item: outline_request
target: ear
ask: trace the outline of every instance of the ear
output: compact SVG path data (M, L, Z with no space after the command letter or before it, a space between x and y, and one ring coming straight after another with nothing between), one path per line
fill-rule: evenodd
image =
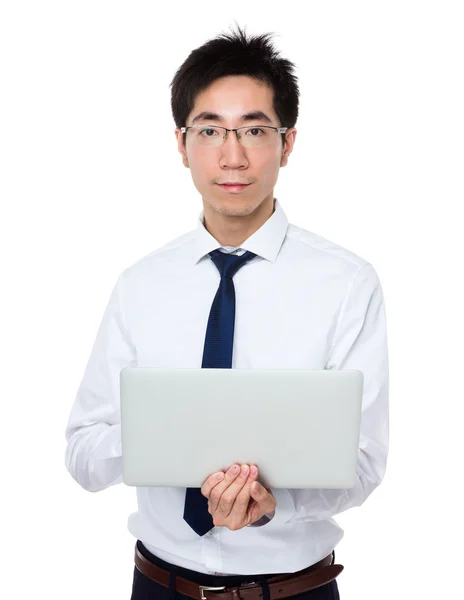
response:
M175 131L176 138L178 143L178 150L179 152L182 156L182 160L185 167L189 168L189 164L187 155L184 143L183 142L183 135L180 129L181 128L176 128Z
M286 132L286 136L285 141L282 152L281 161L280 166L282 167L286 166L288 162L288 158L292 151L295 140L296 134L297 132L295 128L291 128Z

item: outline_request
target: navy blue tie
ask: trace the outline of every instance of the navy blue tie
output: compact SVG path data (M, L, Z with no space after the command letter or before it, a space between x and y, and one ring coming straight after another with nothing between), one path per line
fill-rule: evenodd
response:
M221 276L220 284L211 307L206 333L203 357L202 368L232 368L232 357L235 317L235 290L232 278L241 267L249 260L257 255L248 251L241 256L229 254L216 250L208 254L218 269ZM213 520L208 510L208 499L201 494L200 488L187 488L186 493L183 518L198 535L202 536L214 527Z

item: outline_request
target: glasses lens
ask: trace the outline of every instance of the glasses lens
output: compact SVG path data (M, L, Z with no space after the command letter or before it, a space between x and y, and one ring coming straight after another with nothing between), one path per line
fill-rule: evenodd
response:
M221 145L225 133L226 133L224 129L217 127L206 125L197 125L188 130L188 132L194 144L196 145L208 147Z
M237 131L240 143L245 147L263 147L268 146L277 140L275 129L268 128L257 125L255 126L249 126L241 128ZM199 146L210 147L220 146L223 142L224 136L226 132L224 128L207 125L197 125L188 130L188 132L194 144Z
M275 129L259 126L249 126L245 128L240 128L237 133L243 146L248 147L265 147L275 142L277 138Z

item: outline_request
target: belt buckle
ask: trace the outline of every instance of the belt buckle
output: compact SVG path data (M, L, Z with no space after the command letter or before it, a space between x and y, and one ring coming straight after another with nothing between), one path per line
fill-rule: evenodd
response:
M207 599L204 594L205 589L206 590L209 591L213 591L213 590L217 591L221 591L225 590L226 586L222 586L216 587L205 586L199 585L200 592L201 596L201 600L207 600Z

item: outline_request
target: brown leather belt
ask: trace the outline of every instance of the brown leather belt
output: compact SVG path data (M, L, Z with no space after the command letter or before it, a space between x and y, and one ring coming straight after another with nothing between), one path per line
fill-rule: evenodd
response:
M337 577L344 569L343 565L333 564L333 552L322 560L307 568L296 573L286 573L267 578L271 600L287 598L303 592L312 590L328 583ZM259 581L242 584L242 586L220 587L203 586L177 575L176 580L176 591L195 600L262 600L262 588ZM148 561L140 552L136 543L135 550L135 564L138 570L150 579L164 586L169 588L170 572Z

